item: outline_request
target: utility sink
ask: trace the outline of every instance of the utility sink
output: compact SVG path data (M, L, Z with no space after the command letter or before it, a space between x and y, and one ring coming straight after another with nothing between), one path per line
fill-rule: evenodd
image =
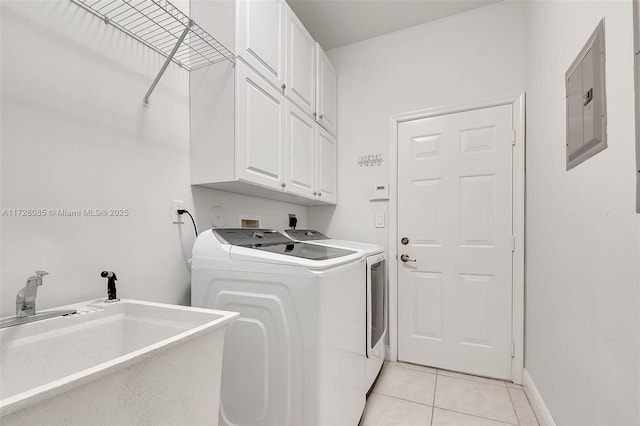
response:
M86 302L61 308L78 310L76 314L0 329L0 424L122 425L137 424L159 425L164 424L217 424L219 391L224 333L229 324L237 317L238 313L122 299L114 303L99 301Z

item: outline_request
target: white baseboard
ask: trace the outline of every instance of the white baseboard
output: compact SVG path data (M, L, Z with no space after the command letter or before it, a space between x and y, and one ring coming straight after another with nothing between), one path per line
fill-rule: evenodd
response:
M536 417L541 426L557 426L551 415L539 392L527 370L523 369L522 383L523 389L530 403Z

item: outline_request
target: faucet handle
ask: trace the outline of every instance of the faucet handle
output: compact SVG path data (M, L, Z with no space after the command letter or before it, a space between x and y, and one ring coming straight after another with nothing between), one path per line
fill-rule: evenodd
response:
M27 286L38 286L42 285L42 277L49 274L49 273L43 270L36 270L35 273L37 275L30 276L27 281Z

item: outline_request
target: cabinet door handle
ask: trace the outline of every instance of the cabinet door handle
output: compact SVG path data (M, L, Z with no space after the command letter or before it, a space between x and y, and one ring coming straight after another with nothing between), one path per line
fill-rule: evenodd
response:
M313 195L316 196L319 194L317 192L313 192Z
M318 192L318 193L319 198L322 194L321 192Z
M281 85L283 92L286 88L286 84L283 83L282 86Z
M282 188L285 188L286 187L286 183L284 182L281 183Z
M319 117L319 119L323 119L323 114L320 114Z

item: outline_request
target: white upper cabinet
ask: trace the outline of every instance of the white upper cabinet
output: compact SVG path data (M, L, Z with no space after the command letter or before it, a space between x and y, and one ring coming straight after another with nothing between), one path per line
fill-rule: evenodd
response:
M191 184L271 199L308 205L328 205L336 203L336 140L335 136L336 110L336 75L326 57L284 0L198 0L191 3L192 18L218 38L236 46L236 64L218 64L193 70L190 74L190 130Z
M238 0L236 54L255 69L266 79L275 86L284 90L285 80L285 44L286 40L285 11L287 7L285 0Z
M235 156L237 179L280 190L284 189L286 185L284 174L284 158L285 124L286 106L284 97L280 92L260 78L257 74L241 63L236 63L236 152Z
M315 195L316 199L327 203L336 204L337 200L337 183L336 179L337 173L337 141L335 137L320 127L316 125L316 153L317 157L316 164L316 184Z
M287 142L285 147L286 155L287 191L299 195L312 198L316 196L316 157L315 141L316 135L315 130L317 126L312 118L289 101L287 104L286 135Z
M316 121L325 129L335 137L337 133L337 75L330 62L320 45L316 43L317 59L317 67L316 84L317 88L316 109Z
M286 23L286 85L285 94L290 100L294 102L308 114L312 116L315 112L316 82L316 44L312 37L287 4L285 21Z
M313 119L289 101L287 107L286 130L286 163L285 172L287 176L287 192L314 199L323 203L335 204L337 199L336 195L337 187L336 177L337 169L337 139L315 123Z

